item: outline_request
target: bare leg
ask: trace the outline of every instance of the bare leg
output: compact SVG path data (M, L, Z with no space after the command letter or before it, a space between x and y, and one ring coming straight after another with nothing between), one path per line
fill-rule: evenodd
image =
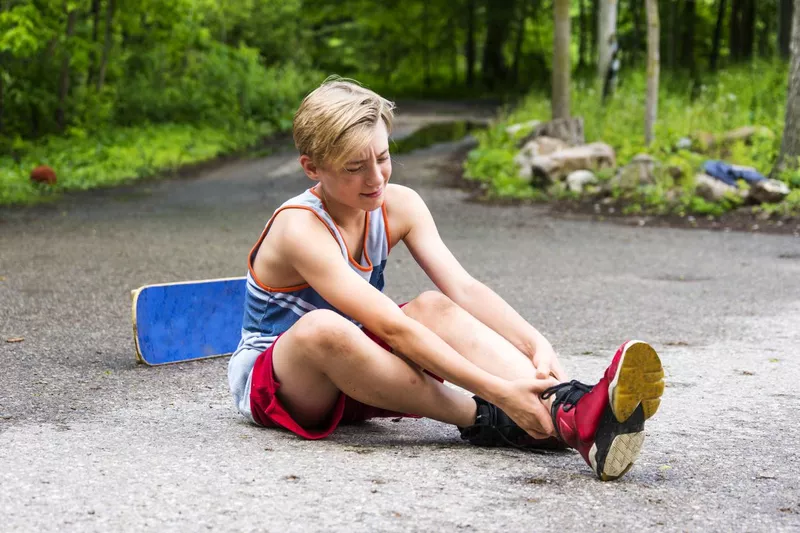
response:
M484 370L499 377L510 380L536 377L536 370L529 358L503 337L478 320L443 294L435 291L427 291L402 308L406 314L424 325L435 333L463 356Z
M349 321L330 311L318 310L307 314L278 340L274 350L273 365L276 378L282 384L277 393L284 406L301 426L313 427L325 420L342 392L363 403L381 408L418 415L465 427L475 422L476 404L470 397L443 385L407 362L380 347Z

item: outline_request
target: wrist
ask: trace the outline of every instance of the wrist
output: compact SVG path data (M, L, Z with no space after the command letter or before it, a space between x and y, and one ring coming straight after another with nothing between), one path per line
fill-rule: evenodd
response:
M483 390L478 395L493 404L500 406L504 404L511 394L510 389L510 382L504 379L492 375L491 380L487 382Z

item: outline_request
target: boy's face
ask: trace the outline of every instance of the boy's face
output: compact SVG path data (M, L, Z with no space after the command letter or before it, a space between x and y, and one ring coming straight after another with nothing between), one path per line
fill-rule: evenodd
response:
M324 189L325 198L356 209L370 211L380 207L384 200L385 188L391 176L392 168L389 152L388 132L383 121L379 120L374 128L370 144L361 152L352 154L346 160L343 167L337 169L329 165L315 166L308 160L304 161L305 156L300 157L300 161L307 175L313 179L320 181Z

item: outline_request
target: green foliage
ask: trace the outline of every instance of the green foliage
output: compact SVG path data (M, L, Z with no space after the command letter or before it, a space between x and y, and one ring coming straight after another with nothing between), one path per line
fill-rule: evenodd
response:
M26 154L18 164L10 157L0 157L0 205L28 204L46 200L64 191L81 190L114 185L168 171L173 171L182 165L208 160L223 154L248 147L271 130L255 127L226 131L214 127L167 124L163 125L99 131L88 137L86 130L74 128L67 137L52 137L29 147ZM41 164L51 166L59 179L55 186L41 186L28 180L31 170Z
M701 171L704 160L720 159L741 165L751 166L768 175L777 157L783 125L787 81L785 64L761 62L754 67L731 68L705 80L693 96L691 79L674 75L670 76L660 92L656 140L649 148L644 145L645 76L643 70L625 74L617 94L603 107L593 87L579 82L573 88L572 115L583 117L587 142L600 141L610 144L616 150L618 166L626 165L637 153L648 153L660 162L655 185L642 186L636 191L612 190L612 196L627 203L626 212L689 213L717 215L741 205L742 200L734 194L717 203L710 203L694 195L694 175ZM503 115L491 131L478 136L480 143L465 162L465 173L469 178L487 183L490 193L495 193L502 186L504 191L514 190L507 185L518 174L512 160L517 149L513 140L502 134L508 125L534 120L547 121L550 115L549 93L533 92L514 110ZM763 126L749 141L725 142L724 134L739 127L750 125ZM800 170L786 171L780 178L795 188L800 187ZM677 149L678 142L686 137L693 141L690 149ZM601 182L610 179L611 173L601 171L598 176ZM516 179L517 190L525 191L522 180ZM677 182L671 177L673 173L684 177Z

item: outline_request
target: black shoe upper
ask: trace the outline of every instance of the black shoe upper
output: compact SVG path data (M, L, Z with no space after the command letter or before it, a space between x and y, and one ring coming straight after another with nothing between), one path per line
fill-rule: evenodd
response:
M506 413L496 406L477 396L473 396L477 406L477 414L475 423L467 427L459 427L462 439L468 441L474 445L492 447L502 446L529 449L565 449L566 445L556 438L538 439L532 437L515 423Z

